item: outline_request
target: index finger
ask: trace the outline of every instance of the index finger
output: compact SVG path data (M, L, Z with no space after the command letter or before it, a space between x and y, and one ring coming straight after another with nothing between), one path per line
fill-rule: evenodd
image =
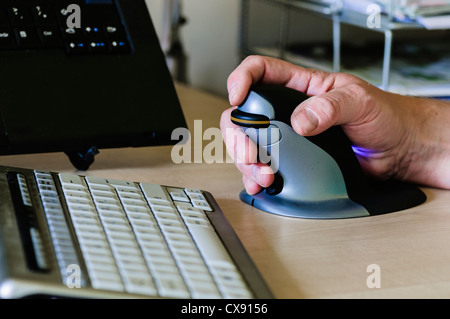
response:
M298 90L310 96L321 94L326 92L338 86L344 85L345 77L341 77L338 73L329 73L317 70L304 68L285 61L269 57L257 56L249 56L228 76L227 85L230 105L237 106L243 102L250 88L253 84L260 83L280 85Z

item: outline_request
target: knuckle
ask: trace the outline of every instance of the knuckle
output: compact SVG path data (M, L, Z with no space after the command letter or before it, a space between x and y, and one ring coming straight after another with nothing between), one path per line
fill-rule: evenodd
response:
M334 95L322 95L324 96L319 96L317 99L317 105L319 108L319 112L323 117L323 118L327 123L332 122L335 120L340 112L340 102L342 101L338 101Z
M260 66L265 64L266 58L262 56L256 55L249 55L242 61L241 65L252 66Z
M258 61L262 60L262 57L258 55L250 55L246 57L243 61L244 62L249 62Z
M364 84L358 81L359 82L354 82L352 83L347 86L347 90L348 90L350 95L357 96L362 96L366 95L367 91L367 85L362 85Z

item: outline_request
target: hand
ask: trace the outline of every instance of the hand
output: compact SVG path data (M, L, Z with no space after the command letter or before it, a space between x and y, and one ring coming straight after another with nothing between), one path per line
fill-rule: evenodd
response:
M230 105L237 106L243 102L252 84L261 83L283 85L306 93L310 98L299 105L294 111L291 118L292 127L299 134L304 136L315 135L334 125L340 125L356 148L355 152L364 170L369 174L383 179L394 178L436 187L450 188L450 108L449 103L399 95L383 91L359 78L345 73L329 73L300 67L274 58L252 56L245 59L230 75L227 83ZM228 152L243 175L244 186L249 194L257 193L261 188L270 186L274 179L273 173L266 164L256 163L257 148L245 135L239 127L230 122L230 114L233 107L224 112L221 119L221 127ZM226 134L227 130L236 130L234 140Z

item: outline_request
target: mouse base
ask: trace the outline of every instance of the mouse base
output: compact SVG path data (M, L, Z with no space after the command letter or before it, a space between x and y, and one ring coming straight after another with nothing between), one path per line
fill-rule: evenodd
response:
M340 198L322 201L300 202L294 202L286 200L276 196L268 195L263 191L254 195L249 195L244 189L240 194L240 199L244 202L254 207L266 212L278 215L290 217L314 219L337 219L361 217L370 216L369 212L363 207L347 198Z
M264 190L254 195L249 195L244 189L239 195L241 200L247 204L266 212L278 215L290 217L316 219L339 219L371 216L395 212L407 209L424 203L428 198L423 191L413 185L397 181L389 181L387 182L371 183L371 192L357 198L336 198L319 201L290 201L283 198L282 193L275 195L268 195Z

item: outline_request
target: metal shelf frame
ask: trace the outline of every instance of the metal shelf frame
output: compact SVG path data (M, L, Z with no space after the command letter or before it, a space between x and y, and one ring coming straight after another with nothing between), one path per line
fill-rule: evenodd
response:
M332 22L333 62L332 60L333 72L339 72L341 64L341 25L344 24L355 26L376 32L380 32L384 34L384 47L382 71L381 88L385 90L389 88L393 35L393 31L397 30L414 29L425 29L420 24L414 23L395 22L393 16L393 4L386 14L380 14L380 26L371 29L367 25L367 21L368 15L351 10L343 9L342 1L337 1L333 4L319 4L305 0L241 0L241 26L240 39L239 44L242 55L252 53L248 45L248 33L249 28L248 13L250 9L250 1L266 3L281 6L281 21L279 38L280 38L279 58L285 59L285 49L288 40L289 18L289 11L293 9L315 14L330 19Z

